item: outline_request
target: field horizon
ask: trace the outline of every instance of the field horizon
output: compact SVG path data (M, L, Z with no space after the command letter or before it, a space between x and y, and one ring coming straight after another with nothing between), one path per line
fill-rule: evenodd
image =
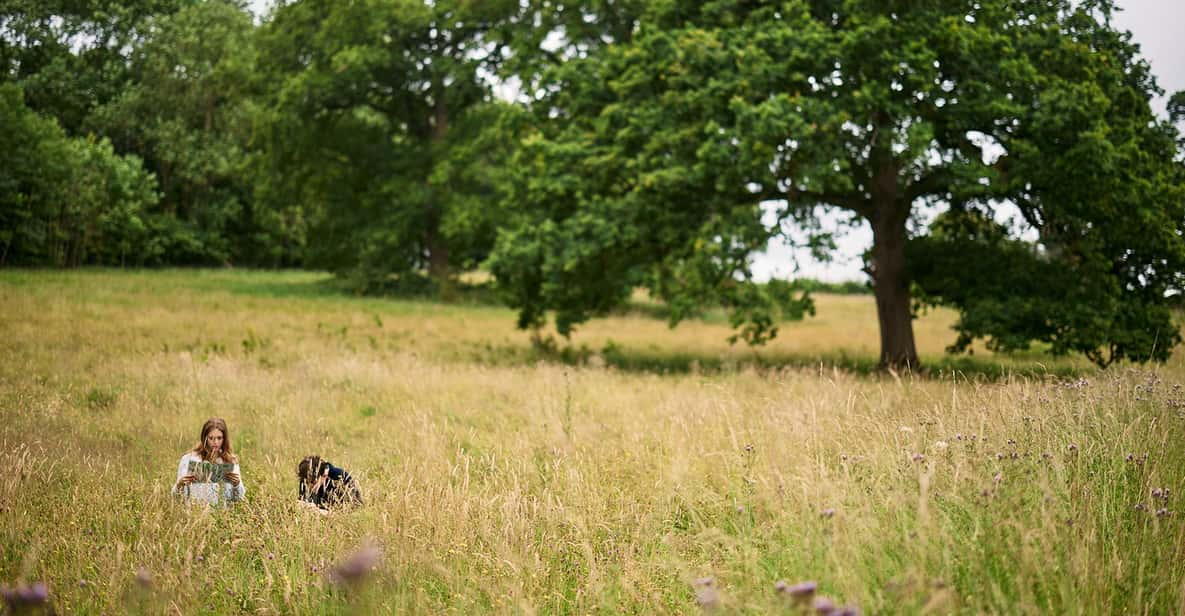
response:
M0 270L0 409L0 466L0 586L45 582L54 608L63 613L661 613L802 611L775 583L817 582L819 594L875 614L955 613L1185 614L1185 536L1178 505L1185 475L1185 361L1178 352L1167 364L1097 369L1079 358L992 354L979 345L972 357L945 357L955 313L933 310L914 323L926 375L872 374L879 344L872 297L819 295L817 317L783 325L779 338L760 350L727 344L728 325L713 315L672 328L644 306L587 323L572 339L541 346L515 327L511 309L483 303L349 296L312 271L102 270ZM242 466L247 501L225 510L195 510L170 496L178 459L194 442L204 419L225 417ZM352 471L364 486L365 506L323 517L296 506L295 465L314 452ZM366 565L353 583L340 576L352 553Z

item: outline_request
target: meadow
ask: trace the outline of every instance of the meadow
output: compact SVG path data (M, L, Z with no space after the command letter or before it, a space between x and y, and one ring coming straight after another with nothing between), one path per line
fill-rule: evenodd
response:
M1102 372L1079 360L994 355L979 347L971 358L944 359L954 314L931 311L915 323L921 356L933 369L925 375L871 374L878 346L874 304L869 296L819 296L817 316L784 325L776 341L758 350L727 344L728 327L713 316L671 329L647 307L591 322L568 340L534 346L508 309L480 302L351 297L320 273L231 271L0 271L0 586L44 582L57 613L331 613L805 613L808 606L783 589L801 582L817 582L817 594L872 614L1185 614L1185 391L1185 361L1180 353L1164 366L1116 366ZM247 500L229 509L192 509L169 494L179 458L211 415L226 418L242 467ZM296 463L315 452L357 475L367 500L362 508L321 517L296 505Z

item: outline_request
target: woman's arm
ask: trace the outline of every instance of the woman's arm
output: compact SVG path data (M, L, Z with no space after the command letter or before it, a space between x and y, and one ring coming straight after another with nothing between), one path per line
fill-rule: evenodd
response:
M188 469L189 455L186 454L181 457L177 473L177 478L172 488L173 494L181 494L183 490L193 480L193 476L188 475Z
M244 483L241 479L241 476L239 464L236 462L234 465L233 472L239 479L238 484L234 486L234 500L242 500L245 496L245 492L246 492Z

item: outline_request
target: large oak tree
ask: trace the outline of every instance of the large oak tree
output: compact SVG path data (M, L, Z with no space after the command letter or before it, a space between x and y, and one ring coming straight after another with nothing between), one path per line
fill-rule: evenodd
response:
M640 284L671 303L674 322L706 302L723 302L750 342L775 335L779 305L799 315L810 299L752 282L750 258L789 221L808 231L815 250L830 246L818 214L837 209L853 224L868 223L874 235L865 263L875 289L883 366L918 366L911 320L922 302L960 309L958 349L983 336L992 348L1013 349L1043 341L1054 353L1083 352L1102 365L1118 359L1164 359L1179 339L1164 296L1181 285L1185 262L1185 196L1172 125L1154 117L1148 101L1158 86L1128 35L1111 25L1111 2L857 0L668 2L652 3L628 37L593 49L557 67L532 104L541 122L522 146L514 197L523 214L500 238L493 269L524 326L538 326L552 309L561 332L623 301ZM761 203L774 204L779 224L761 224ZM935 225L920 224L921 215L943 212Z

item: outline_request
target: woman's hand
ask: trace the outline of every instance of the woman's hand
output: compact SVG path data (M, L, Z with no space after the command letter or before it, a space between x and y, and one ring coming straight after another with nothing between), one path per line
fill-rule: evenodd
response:
M175 487L178 489L185 487L191 484L196 481L196 476L192 474L188 474L180 478L177 482Z
M239 473L230 472L225 474L225 477L233 486L238 487L241 481Z

